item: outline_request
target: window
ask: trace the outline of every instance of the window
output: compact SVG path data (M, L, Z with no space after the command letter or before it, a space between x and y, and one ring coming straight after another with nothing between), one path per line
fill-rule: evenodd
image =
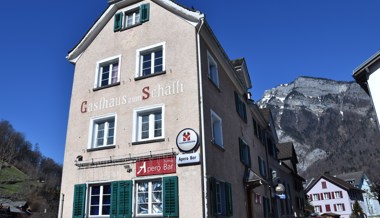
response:
M226 182L222 182L215 179L215 178L211 177L210 179L211 197L211 214L215 216L217 215L232 216L233 212L232 211L232 197L231 184Z
M135 11L131 11L125 12L125 17L124 24L125 28L127 28L131 27L140 23L140 11L138 10L133 10Z
M330 193L323 193L323 199L325 199L326 200L331 198L331 197Z
M344 204L340 203L338 204L334 204L334 207L335 211L345 211L345 209Z
M91 138L89 148L99 148L107 146L111 146L115 144L115 136L116 122L115 123L116 117L117 116L113 115L111 116L92 119L90 125L90 129L92 129L92 135L90 135Z
M266 177L266 168L264 159L262 159L259 155L258 157L258 161L260 173L260 175L264 177L265 179Z
M115 57L114 57L97 62L96 75L96 80L94 89L97 89L119 84L120 80L119 81L120 73L120 57L122 56L117 56Z
M89 212L90 216L109 215L110 213L110 209L111 201L110 203L111 197L111 189L110 184L107 184L103 185L98 185L90 186L89 195Z
M327 212L331 212L331 208L330 205L325 205L326 211Z
M239 138L239 142L240 156L240 160L246 167L250 167L251 165L250 150L248 145L243 139Z
M146 181L138 182L136 186L137 186L136 190L136 197L137 201L136 206L136 213L139 215L143 214L150 215L158 215L162 214L163 209L162 198L162 182L161 180L157 180L155 181Z
M261 204L261 195L256 193L255 194L255 203L257 204Z
M322 207L320 205L316 205L315 207L314 205L314 211L317 213L321 213L322 211Z
M120 12L116 14L115 13L114 22L114 32L120 31L137 25L147 21L149 20L149 16L150 6L148 2L147 4L143 4L138 8L133 9L125 12ZM124 15L124 20L123 18Z
M312 197L313 201L319 200L320 199L319 194L313 194Z
M160 43L155 45L144 48L137 50L136 54L137 66L136 78L143 78L158 75L165 73L165 43Z
M73 218L81 218L85 217L85 211L88 211L90 218L109 217L132 217L132 202L134 202L136 214L143 217L158 215L161 217L178 217L178 178L174 176L141 181L136 181L135 185L135 195L132 194L133 181L115 181L110 183L100 184L89 184L91 185L81 184L75 185L74 189ZM88 196L88 200L86 202L86 196Z
M338 198L343 198L343 196L342 191L335 191L334 193L334 197L337 199Z
M325 181L323 181L321 182L322 188L322 189L326 189L327 187L327 185Z
M223 141L222 124L222 120L216 113L211 110L211 118L212 136L212 143L221 146L219 147L224 147L223 145Z
M151 140L158 139L164 139L164 105L158 105L160 106L147 107L134 110L134 137L133 141L136 142Z
M212 81L215 86L219 88L218 68L217 63L214 59L209 52L207 52L208 66L208 78Z
M236 92L234 92L235 100L236 111L241 119L245 122L247 122L246 107L245 103L244 103Z

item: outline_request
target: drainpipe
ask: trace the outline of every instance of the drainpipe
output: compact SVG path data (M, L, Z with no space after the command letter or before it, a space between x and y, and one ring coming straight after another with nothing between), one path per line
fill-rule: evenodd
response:
M62 193L60 197L59 210L58 218L62 218L63 216L63 210L64 198L64 194Z
M201 138L202 160L202 169L203 183L202 188L203 186L203 206L204 204L203 217L207 218L208 214L207 189L207 183L206 162L206 157L205 153L206 149L205 145L204 128L204 120L203 97L202 76L202 67L201 60L200 39L200 32L202 27L204 23L204 17L200 18L200 24L199 28L197 32L197 45L198 67L198 74L199 92L199 96L200 118L200 126Z

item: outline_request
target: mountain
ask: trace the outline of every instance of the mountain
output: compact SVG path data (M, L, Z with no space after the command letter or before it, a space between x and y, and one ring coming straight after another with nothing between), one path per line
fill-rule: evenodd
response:
M331 174L338 174L360 170L365 171L372 181L380 180L380 173L377 168L380 164L380 135L375 122L375 112L370 97L354 82L345 82L319 78L305 77L300 77L288 84L283 84L266 91L261 100L256 103L262 108L269 107L275 120L276 129L280 142L293 142L299 159L299 172L306 178L314 177L328 170Z

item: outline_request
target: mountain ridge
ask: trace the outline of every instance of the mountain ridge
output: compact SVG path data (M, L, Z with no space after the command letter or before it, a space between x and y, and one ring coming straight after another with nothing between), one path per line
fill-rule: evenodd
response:
M270 108L275 121L276 129L280 142L293 141L299 160L299 172L306 177L312 177L327 171L338 174L358 170L364 170L374 179L380 179L379 173L370 166L380 164L380 149L376 147L376 141L380 141L380 133L376 130L375 114L370 97L354 81L336 81L331 79L302 76L287 84L282 84L266 91L257 103L261 108L266 107Z

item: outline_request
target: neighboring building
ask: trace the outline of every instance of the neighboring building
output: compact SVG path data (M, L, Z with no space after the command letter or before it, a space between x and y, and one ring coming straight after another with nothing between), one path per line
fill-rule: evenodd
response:
M277 159L277 138L272 121L268 120L249 97L251 82L245 59L230 60L207 23L202 13L189 9L169 0L111 0L108 7L77 45L69 53L67 58L75 67L64 160L59 218L138 217L175 217L188 218L213 217L260 218L281 216L275 212L275 193L270 168L281 168ZM294 196L292 183L286 175L282 180L285 185L286 196ZM290 209L293 201L287 201Z
M306 189L305 191L311 203L314 207L314 211L320 214L329 213L338 214L342 218L349 218L352 213L352 206L356 200L357 201L362 204L363 200L363 191L348 183L343 180L330 175L326 173L313 180L311 183Z
M347 173L335 176L337 177L364 191L363 196L363 202L361 202L360 206L362 207L363 211L367 216L368 217L380 217L380 206L379 202L371 191L371 182L367 176L363 171L359 171L357 172Z
M291 208L292 215L293 213L295 217L303 217L305 208L305 194L303 186L305 179L301 177L298 173L297 169L298 159L296 153L294 149L293 143L289 142L285 143L281 143L277 145L279 150L278 159L280 161L281 165L284 169L282 171L286 173L282 177L289 177L284 181L288 182L287 186L289 191L292 186L293 191L289 193L288 204Z
M360 84L363 89L371 96L375 110L376 110L377 118L377 124L380 130L380 118L379 120L380 112L380 57L380 51L379 51L363 63L353 71L353 76L358 84Z

